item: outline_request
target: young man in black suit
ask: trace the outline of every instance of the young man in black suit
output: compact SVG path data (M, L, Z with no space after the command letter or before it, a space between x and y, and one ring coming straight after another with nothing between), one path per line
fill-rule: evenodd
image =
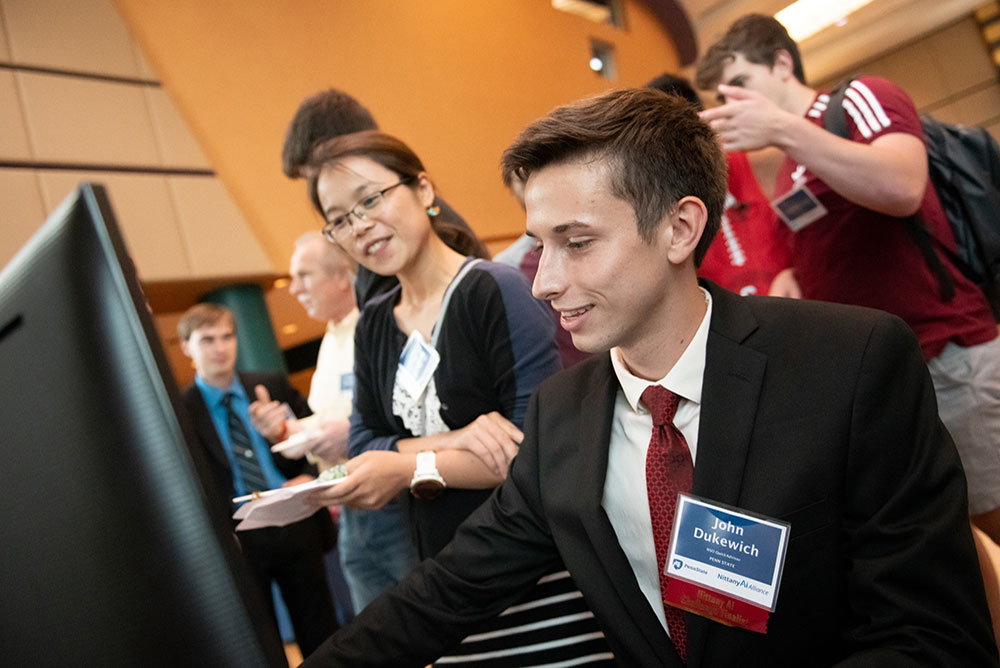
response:
M215 490L225 496L214 500L232 512L232 498L253 492L312 479L305 460L292 460L270 453L270 444L253 426L247 409L256 387L263 386L276 401L285 402L299 418L311 413L305 399L281 375L272 373L237 373L235 369L237 342L233 315L226 307L202 302L188 309L177 324L183 352L194 361L197 371L195 382L183 391L182 397L196 431L199 443L206 451ZM284 527L272 527L236 532L259 592L273 617L271 581L276 581L288 609L297 642L305 657L338 628L322 555L335 545L334 529L328 510L321 509L310 517Z
M622 666L724 667L809 665L997 665L997 656L968 522L964 476L951 439L937 416L934 393L914 335L900 319L878 311L830 304L733 295L694 273L719 224L726 184L724 157L714 135L685 100L648 89L616 91L560 108L528 127L503 155L503 177L524 182L528 232L543 248L533 293L553 303L576 346L595 355L541 384L529 407L523 442L505 483L459 530L452 543L315 652L305 666L420 666L435 658L483 619L505 608L559 555L592 608ZM675 561L664 559L662 503L686 491L712 504L790 524L779 594L763 634L676 610L669 593ZM672 419L651 416L648 392L666 392L678 409Z

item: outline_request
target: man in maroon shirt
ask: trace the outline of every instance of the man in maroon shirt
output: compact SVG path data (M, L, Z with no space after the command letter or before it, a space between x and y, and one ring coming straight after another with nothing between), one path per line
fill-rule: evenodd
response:
M956 291L948 300L907 228L907 218L917 213L938 240L953 246L953 237L935 191L928 178L926 150L920 120L911 100L897 85L877 77L861 77L851 82L841 108L827 109L831 97L806 86L798 48L781 24L770 16L748 15L736 21L719 41L710 47L698 67L697 82L701 88L715 88L724 104L701 114L716 129L726 150L737 151L773 146L785 151L786 160L778 176L775 209L793 234L792 267L804 297L874 307L903 317L917 335L933 379L942 418L954 438L966 470L972 521L1000 544L1000 340L984 295L942 255L941 260ZM825 113L845 114L850 138L844 139L822 129Z

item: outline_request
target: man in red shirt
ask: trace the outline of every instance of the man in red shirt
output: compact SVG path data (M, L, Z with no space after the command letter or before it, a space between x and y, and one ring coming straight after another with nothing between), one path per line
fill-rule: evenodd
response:
M968 478L970 510L974 523L1000 543L1000 342L985 296L944 257L940 257L956 290L953 298L944 299L938 282L907 229L906 218L917 213L937 238L952 245L953 237L934 188L929 182L924 137L917 111L906 93L888 80L863 76L851 82L841 109L827 109L830 98L806 85L798 48L780 23L770 16L748 15L733 23L726 35L710 48L698 66L697 85L716 89L723 104L701 115L717 131L727 151L746 151L774 145L787 155L778 176L775 208L793 234L792 268L805 298L854 304L886 310L903 318L917 335L933 379L942 418L956 442ZM851 139L844 139L822 129L825 113L845 114Z

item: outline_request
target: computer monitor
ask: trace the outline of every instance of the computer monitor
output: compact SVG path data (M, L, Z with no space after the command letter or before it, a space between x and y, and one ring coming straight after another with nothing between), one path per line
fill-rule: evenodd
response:
M0 274L0 503L3 542L0 553L0 652L6 665L95 666L285 666L284 650L258 594L249 586L230 523L223 510L211 505L199 453L188 447L186 418L135 272L102 186L83 184L65 200Z

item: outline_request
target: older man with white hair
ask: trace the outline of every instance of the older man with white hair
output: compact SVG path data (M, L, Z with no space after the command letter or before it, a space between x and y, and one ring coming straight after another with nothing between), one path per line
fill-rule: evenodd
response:
M289 458L309 457L322 469L346 459L349 422L353 401L353 380L354 330L359 315L354 296L355 263L335 244L328 241L319 231L306 233L296 241L290 264L290 291L312 318L327 322L327 330L321 343L308 399L314 415L307 418L288 420L284 407L262 392L251 409L256 427L273 441L282 440L279 453ZM354 609L357 613L380 593L406 575L419 560L398 501L376 511L341 508L339 518L339 547L341 567L350 590Z

